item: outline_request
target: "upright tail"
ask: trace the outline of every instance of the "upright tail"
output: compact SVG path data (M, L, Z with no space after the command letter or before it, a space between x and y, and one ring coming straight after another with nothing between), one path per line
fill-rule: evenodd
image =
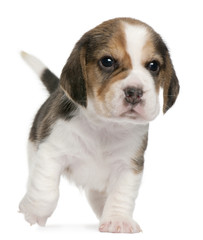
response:
M22 51L21 54L22 57L25 61L33 70L39 77L42 81L43 83L46 87L50 94L55 91L59 84L59 78L48 69L40 60L33 56L27 53Z

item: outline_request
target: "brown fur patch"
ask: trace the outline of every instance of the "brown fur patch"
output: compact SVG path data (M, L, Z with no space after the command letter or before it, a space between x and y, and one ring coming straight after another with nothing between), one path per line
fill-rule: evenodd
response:
M161 53L158 53L152 40L150 39L149 39L144 46L142 50L142 63L143 67L146 67L146 63L147 64L152 61L158 61L160 64L160 69L164 62L164 61L160 54ZM158 81L156 76L153 76L156 89L156 90L158 94L159 90L160 86L161 86L160 81Z
M102 101L104 101L106 92L108 92L110 89L113 83L114 83L127 77L128 75L128 71L121 71L121 72L117 74L113 77L112 77L110 81L108 81L99 88L98 87L97 94L98 98Z
M116 25L111 31L111 36L108 42L105 43L101 51L94 51L93 56L94 61L90 61L87 65L87 79L88 83L87 84L89 88L88 92L91 96L98 97L100 101L104 101L105 94L109 89L111 85L115 82L125 78L128 74L128 70L132 69L132 66L130 57L126 51L126 45L124 32L122 23L118 18L116 22L115 20ZM101 58L106 56L109 56L115 59L118 65L117 69L111 73L108 73L99 68L98 63ZM112 25L112 21L110 21L105 23L105 27L109 24ZM97 44L101 47L103 45ZM104 31L104 29L101 30Z
M138 150L135 154L135 157L131 160L133 168L136 174L137 174L143 171L144 165L144 153L147 147L148 137L148 132L143 139L142 143Z

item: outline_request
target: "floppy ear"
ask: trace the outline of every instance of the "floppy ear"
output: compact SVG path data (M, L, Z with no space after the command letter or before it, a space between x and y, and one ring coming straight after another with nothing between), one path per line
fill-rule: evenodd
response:
M61 87L65 92L68 97L76 103L82 105L80 106L86 107L87 105L86 81L86 72L85 67L86 63L85 58L85 48L78 43L73 50L62 71L60 81L60 85Z
M175 102L179 92L179 82L176 75L173 65L170 58L169 53L168 56L166 58L166 67L164 73L162 85L164 91L163 92L164 103L163 107L163 111L165 114L168 110L168 109L172 107Z

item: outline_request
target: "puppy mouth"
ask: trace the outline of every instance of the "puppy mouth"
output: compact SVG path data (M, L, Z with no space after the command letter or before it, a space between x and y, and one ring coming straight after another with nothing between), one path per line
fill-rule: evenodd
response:
M138 119L136 118L141 117L142 108L143 108L144 101L140 99L139 102L134 103L136 104L126 104L126 102L124 102L124 109L125 107L124 111L119 115L122 117L133 119Z
M137 119L139 116L138 112L132 108L131 109L124 112L119 116L132 119Z

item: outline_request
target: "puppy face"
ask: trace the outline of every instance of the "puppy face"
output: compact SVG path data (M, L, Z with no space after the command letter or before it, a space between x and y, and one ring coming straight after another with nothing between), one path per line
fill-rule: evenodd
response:
M131 19L121 18L107 21L86 33L76 45L65 66L62 72L60 83L67 95L75 102L87 108L87 110L102 117L118 121L132 121L136 123L145 123L151 121L158 115L160 107L158 96L160 87L163 87L164 103L163 110L164 114L174 103L179 91L179 84L166 46L159 35L151 28L147 25L139 21Z

